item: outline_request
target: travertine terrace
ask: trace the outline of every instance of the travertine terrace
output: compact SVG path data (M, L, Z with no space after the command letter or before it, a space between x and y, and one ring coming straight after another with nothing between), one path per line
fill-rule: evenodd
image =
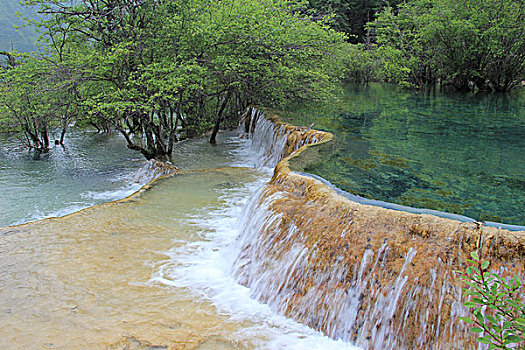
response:
M332 188L317 179L299 174L289 169L292 157L301 157L301 152L311 152L315 155L317 144L329 141L334 136L323 132L286 125L273 116L265 118L274 124L275 134L267 136L272 139L285 135L286 145L272 179L247 210L240 238L241 252L233 269L239 282L251 287L253 296L297 320L323 332L332 337L346 340L368 349L473 348L478 345L458 317L467 315L468 310L462 306L462 285L455 271L463 269L471 251L478 251L482 259L490 261L491 270L506 274L518 274L523 280L525 267L525 231L513 232L484 226L480 223L466 223L430 215L415 214L357 203L337 194ZM266 114L254 109L246 120L246 132L257 132L253 125Z

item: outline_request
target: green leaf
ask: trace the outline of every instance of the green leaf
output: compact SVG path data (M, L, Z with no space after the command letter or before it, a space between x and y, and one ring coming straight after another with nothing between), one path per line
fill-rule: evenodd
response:
M521 305L518 303L512 300L507 300L506 302L510 305L518 309L521 309Z
M476 317L477 320L480 325L484 325L485 321L483 316L479 310L477 310L473 312L475 317Z
M497 325L498 323L496 319L494 319L496 318L490 315L487 315L486 317L489 322L490 322L494 325Z
M459 320L461 320L466 323L469 324L475 323L473 322L475 321L467 317L459 317Z
M473 251L475 252L471 252L470 255L473 259L473 260L478 261L479 261L479 257L477 253L478 252Z
M491 344L491 339L485 336L486 337L480 337L476 339L479 342L485 344Z
M481 265L482 269L487 269L489 265L489 261L483 261Z
M483 332L483 329L479 327L472 327L469 331L473 333L479 333Z
M523 318L517 318L516 317L515 322L518 324L522 326L525 326L525 319Z
M477 307L477 304L473 302L468 301L462 304L466 307L471 308Z
M523 339L515 335L512 335L512 334L505 337L505 342L506 344L515 343L521 342Z

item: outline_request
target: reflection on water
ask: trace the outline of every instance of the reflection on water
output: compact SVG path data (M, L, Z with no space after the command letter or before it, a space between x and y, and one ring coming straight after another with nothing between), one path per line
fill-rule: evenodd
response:
M493 221L524 225L525 175L525 93L519 92L508 95L487 95L445 94L434 91L418 94L409 93L391 86L375 84L367 88L350 86L346 88L343 105L324 107L292 108L284 114L286 120L296 124L309 125L315 121L315 128L333 132L337 137L336 143L323 159L309 165L305 171L324 177L343 190L366 197L411 206L438 210L465 215L481 221Z

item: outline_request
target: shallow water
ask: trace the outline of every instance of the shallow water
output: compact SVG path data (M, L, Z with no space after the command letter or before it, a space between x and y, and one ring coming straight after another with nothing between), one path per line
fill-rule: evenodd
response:
M123 198L133 193L151 179L146 162L139 153L128 149L124 139L117 133L97 134L93 132L73 130L67 134L66 147L54 146L49 153L42 155L41 160L34 160L31 153L27 151L15 137L0 135L0 226L19 224L47 217L62 216L87 207ZM204 138L197 138L177 143L174 148L173 161L174 165L182 169L216 168L235 164L236 159L235 152L243 152L239 148L239 140L234 137L235 132L226 132L221 134L217 145L212 145Z
M308 126L313 122L316 129L331 131L336 135L336 140L324 158L311 163L305 171L321 176L345 191L365 197L408 206L438 210L467 216L480 221L493 221L525 226L524 202L525 195L525 91L504 95L447 94L433 91L418 94L410 93L388 85L373 84L368 87L346 87L342 105L324 107L314 106L292 108L282 113L285 120L295 124Z
M67 134L66 147L54 146L49 153L42 155L41 160L33 160L32 154L22 147L15 137L0 135L0 226L17 224L50 216L58 216L73 212L85 207L124 197L139 189L142 181L136 178L136 173L146 163L138 154L126 148L124 140L116 134L97 134L90 132L71 131Z
M276 313L267 306L250 298L250 290L236 283L229 270L235 255L235 240L238 234L237 221L248 199L270 176L268 169L236 167L182 171L172 177L160 180L147 190L125 200L88 208L64 217L46 219L19 226L0 228L0 348L13 349L331 349L355 349L350 344L334 340ZM225 147L208 148L204 139L191 141L187 146L188 153L178 150L178 157L189 168L250 164L254 158L245 145L249 141L222 134L220 143ZM200 149L210 157L197 157L195 151Z

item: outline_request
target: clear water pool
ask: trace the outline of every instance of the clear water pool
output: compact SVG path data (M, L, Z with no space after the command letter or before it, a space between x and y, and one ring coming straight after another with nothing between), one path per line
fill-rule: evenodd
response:
M425 208L463 215L482 221L492 221L525 226L525 91L519 91L506 95L453 94L434 91L411 93L390 85L373 84L368 87L346 86L341 105L296 107L280 113L288 123L308 126L313 122L316 129L334 132L337 138L323 158L309 164L305 171L323 177L342 190L365 197L413 207Z

